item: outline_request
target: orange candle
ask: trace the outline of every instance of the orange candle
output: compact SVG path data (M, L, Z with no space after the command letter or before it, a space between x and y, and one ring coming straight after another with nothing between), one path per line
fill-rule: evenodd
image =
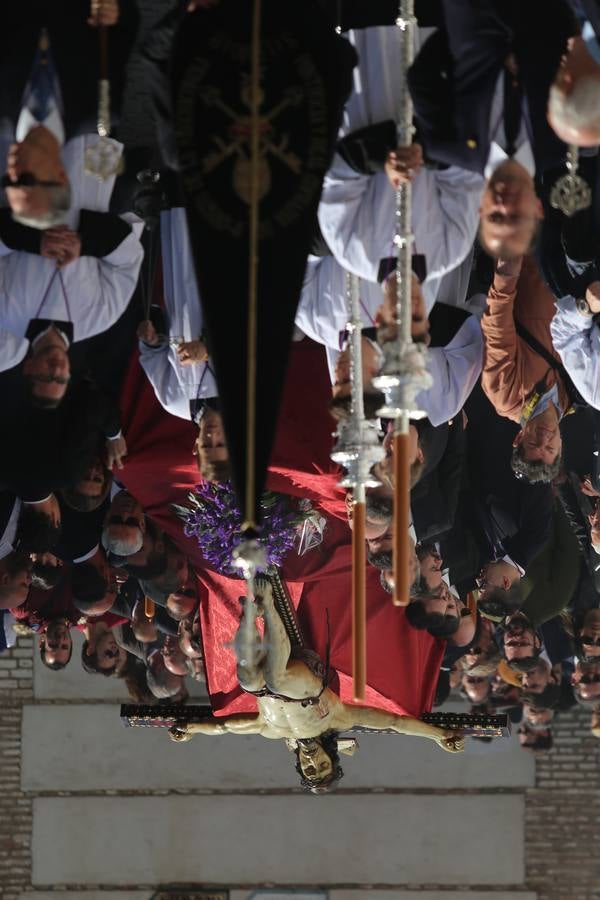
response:
M155 615L155 604L153 600L149 597L145 595L145 614L148 619L153 619Z
M353 696L355 701L364 701L366 684L366 552L365 539L366 517L366 507L364 503L354 503L352 547L353 557L352 590L352 650Z
M393 603L397 606L407 606L409 602L410 583L409 574L409 540L410 486L409 443L409 434L395 433L393 449L394 474L395 478L393 541L393 560L394 582Z

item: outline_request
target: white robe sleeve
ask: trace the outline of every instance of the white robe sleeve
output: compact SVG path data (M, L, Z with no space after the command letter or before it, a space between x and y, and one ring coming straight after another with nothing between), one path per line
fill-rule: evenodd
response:
M0 327L0 373L17 366L25 357L29 347L29 341L24 337L19 337Z
M340 265L369 281L376 282L381 260L394 254L395 194L385 174L362 175L351 168L337 155L325 181L318 214L321 231L334 256ZM412 225L415 238L414 252L426 255L427 283L435 282L461 264L470 251L477 231L479 203L484 182L480 175L454 167L444 170L421 170L413 181ZM435 301L436 289L428 300L429 310Z
M172 415L190 421L190 399L187 392L180 382L175 371L170 346L166 342L159 347L153 348L140 341L140 363L152 387L157 398L164 409Z
M144 226L140 223L132 225L132 231L118 247L107 256L99 259L85 257L72 264L73 266L80 262L86 264L85 271L81 272L78 285L73 285L74 290L70 291L74 326L74 340L79 341L105 331L113 325L125 311L136 287L144 252L138 236ZM86 303L77 310L77 296L80 291L86 291ZM71 274L68 267L64 267L65 278Z
M317 342L339 350L340 335L345 329L348 317L345 290L345 274L334 258L330 256L319 258L310 256L307 262L303 287L295 319L295 323L305 335Z
M600 409L600 331L592 317L583 316L577 311L574 298L567 295L558 301L557 310L550 326L553 346L560 356L567 371L576 387L586 402L596 409Z
M388 178L384 175L364 175L353 170L340 156L336 155L329 173L325 179L318 214L319 224L323 235L333 255L342 268L370 281L377 281L380 260L391 253L384 252L373 254L371 241L365 242L364 237L372 231L374 217L377 213L378 204L381 187L379 180ZM391 243L393 237L393 229L389 235ZM387 185L391 194L392 187Z
M436 427L450 420L460 412L473 389L481 373L483 357L483 341L480 323L476 317L471 315L464 323L455 336L445 347L428 348L428 368L433 378L433 387L416 395L416 404L425 411L432 425Z

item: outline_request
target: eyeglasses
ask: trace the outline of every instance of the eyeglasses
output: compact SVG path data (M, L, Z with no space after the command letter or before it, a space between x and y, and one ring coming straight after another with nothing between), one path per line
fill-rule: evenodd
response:
M60 183L51 181L45 181L37 179L32 173L25 172L20 174L16 180L11 179L8 174L2 175L1 184L2 188L17 188L22 187L29 188L33 187L56 188L63 186Z
M130 527L134 527L139 528L139 521L137 518L133 517L124 518L118 515L109 516L108 525L124 525Z
M466 681L472 684L476 684L485 682L488 680L487 677L482 676L478 676L464 675Z
M581 637L581 644L585 646L600 646L600 638Z
M589 684L600 683L600 674L585 674L580 677L579 684Z

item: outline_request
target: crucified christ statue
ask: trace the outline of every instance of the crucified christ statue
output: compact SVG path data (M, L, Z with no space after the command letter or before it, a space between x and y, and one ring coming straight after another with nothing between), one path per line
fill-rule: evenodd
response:
M240 734L259 734L268 739L284 739L295 752L302 786L313 793L325 793L343 776L339 763L337 736L357 726L375 730L391 730L403 734L418 736L433 740L445 751L458 752L464 749L464 742L459 733L442 729L413 718L389 713L379 709L345 704L327 685L328 675L322 662L313 651L292 649L284 624L275 606L272 588L268 579L260 577L256 579L256 600L246 599L235 643L238 679L243 690L257 697L259 713L233 715L228 717L177 725L169 731L174 741L188 741L195 734L217 735L229 733ZM261 638L255 622L259 616L264 619L264 639Z

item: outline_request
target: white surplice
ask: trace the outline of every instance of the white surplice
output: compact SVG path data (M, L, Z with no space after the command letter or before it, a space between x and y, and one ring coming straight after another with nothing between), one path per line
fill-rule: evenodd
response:
M161 244L163 267L164 297L169 326L169 337L187 342L198 339L202 332L203 320L190 245L184 208L175 208L161 213ZM183 366L179 364L175 347L166 341L154 348L140 342L140 362L162 407L172 415L190 420L190 401L217 396L218 391L210 362Z
M376 281L381 260L394 255L395 193L384 171L373 175L364 175L352 170L337 153L325 179L319 211L319 224L330 249L341 265L369 281ZM478 227L478 211L484 180L479 174L453 167L443 170L433 170L423 167L413 180L412 225L415 238L413 252L426 255L427 278L422 288L428 310L434 305L441 278L461 263L471 249ZM394 27L381 27L348 32L348 37L359 53L359 63L354 72L354 90L347 105L340 137L368 125L390 119L397 122L400 115L398 88L401 69L400 30Z
M130 213L121 217L131 225L132 231L110 254L102 258L83 256L66 265L57 275L54 261L35 254L12 250L0 241L0 326L17 337L23 337L32 318L72 320L75 342L106 331L124 312L136 286L143 257L143 249L139 239L144 223ZM102 182L84 172L85 150L98 141L98 134L72 138L62 149L63 162L71 184L72 204L64 222L77 231L81 209L107 212L115 179L115 175ZM121 150L123 146L113 141Z

